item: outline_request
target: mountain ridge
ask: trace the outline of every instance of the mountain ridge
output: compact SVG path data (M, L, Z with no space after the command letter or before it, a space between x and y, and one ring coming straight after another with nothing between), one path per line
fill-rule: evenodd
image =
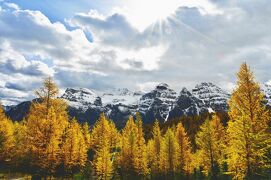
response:
M171 89L169 85L165 83L161 83L154 87L154 89L146 93L131 91L126 88L115 89L115 90L106 92L96 91L86 88L67 88L61 97L68 103L68 111L71 118L76 117L81 122L87 122L91 124L94 124L98 118L100 113L103 112L119 126L124 126L129 115L134 115L138 111L142 116L144 123L151 123L156 119L162 122L181 116L188 116L199 115L203 113L224 111L225 113L228 109L227 102L231 94L229 93L218 86L210 82L203 82L198 84L190 91L184 87L179 93ZM27 115L31 102L29 101L25 101L15 106L5 107L6 113L12 120L21 120ZM265 92L268 104L271 103L271 85L264 85L262 89Z

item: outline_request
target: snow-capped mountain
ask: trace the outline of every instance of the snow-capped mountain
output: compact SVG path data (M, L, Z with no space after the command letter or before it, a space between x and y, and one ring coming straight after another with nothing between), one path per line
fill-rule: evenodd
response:
M65 93L60 97L66 100L69 106L68 108L70 116L76 117L80 121L89 121L92 125L99 116L101 112L105 112L108 117L114 120L118 119L118 124L122 124L121 122L127 119L129 115L134 114L137 110L137 103L141 96L141 92L133 92L125 88L121 89L117 89L110 91L104 92L94 91L89 89L83 88L67 88Z
M143 95L140 99L138 103L138 110L146 121L152 121L156 119L160 120L161 121L167 120L168 116L169 113L172 108L173 104L175 101L177 97L177 93L173 90L165 83L161 83L155 87L155 89L150 92Z
M137 112L140 112L145 123L149 123L157 119L162 122L185 115L190 116L196 115L208 112L221 111L228 111L227 101L231 95L227 92L214 84L205 82L195 86L191 91L185 88L182 89L180 93L177 93L166 84L162 83L158 85L148 93L136 92L131 91L125 88L121 89L117 89L105 92L90 90L92 89L80 88L67 88L61 97L68 102L68 111L71 118L76 117L81 122L88 122L93 125L102 111L120 127L124 126L129 115L133 115ZM8 116L15 120L21 120L27 115L31 102L23 102L16 106L6 107L5 109ZM271 85L264 85L262 89L266 96L269 105L271 103Z
M228 107L227 106L227 102L230 96L230 94L224 90L210 82L208 83L205 82L203 83L196 85L194 89L192 89L192 94L203 101L206 106L210 108L214 111L227 111Z
M169 114L169 119L185 115L190 116L204 113L208 112L208 107L204 102L204 101L200 99L193 94L185 88L183 88L180 93L178 97L176 99L173 105L173 107Z

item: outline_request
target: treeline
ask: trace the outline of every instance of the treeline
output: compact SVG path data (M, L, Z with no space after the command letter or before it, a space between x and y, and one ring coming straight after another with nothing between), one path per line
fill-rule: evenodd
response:
M146 138L142 120L138 112L135 117L129 117L125 127L119 131L113 122L102 113L99 119L91 129L87 124L80 125L75 119L69 120L66 109L67 105L62 99L57 98L58 92L57 86L53 83L51 78L46 79L42 88L35 92L40 101L32 103L29 114L26 119L21 122L13 122L7 118L1 107L0 114L0 169L28 173L36 177L50 178L55 177L65 177L72 178L76 174L80 174L82 178L87 179L206 179L264 179L270 177L271 154L270 115L264 104L264 96L260 90L259 84L255 82L252 72L246 64L242 64L237 76L238 80L229 102L229 121L222 121L221 115L213 114L209 119L207 115L205 121L178 122L165 126L156 121L152 127L148 128L151 133L147 132L149 138Z

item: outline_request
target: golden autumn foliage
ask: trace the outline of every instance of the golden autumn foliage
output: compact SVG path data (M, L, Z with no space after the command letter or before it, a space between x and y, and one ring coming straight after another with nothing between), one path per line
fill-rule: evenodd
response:
M90 144L91 149L92 149L95 151L102 146L103 146L101 139L107 139L110 146L110 150L111 150L117 147L118 140L119 136L118 132L113 122L109 121L106 117L104 113L101 113L101 114L98 120L95 124L93 128L91 133Z
M96 154L94 160L94 166L95 172L97 179L105 180L110 179L113 175L114 168L113 165L113 155L110 150L110 145L108 140L106 139L101 139L102 143L101 142L102 146L96 151Z
M119 165L121 169L124 173L130 173L134 171L133 162L135 156L136 144L136 133L137 129L136 125L132 116L130 116L127 122L125 127L123 128L121 137L121 141L119 157Z
M136 116L136 126L135 137L136 135L135 151L133 161L134 168L137 175L142 176L147 176L149 172L148 165L147 152L147 148L145 142L144 134L143 132L142 121L141 117L139 113L137 113Z
M152 139L148 141L148 155L150 167L152 174L159 174L160 172L160 165L159 167L160 159L160 153L161 149L162 139L161 131L159 126L159 122L156 120L153 127L152 134Z
M200 128L200 130L197 134L196 138L196 142L198 147L198 156L197 156L200 166L202 166L206 175L210 174L212 177L216 177L218 172L216 172L219 165L220 166L222 167L225 156L224 157L225 141L226 137L225 134L225 130L218 116L214 114L211 120L207 119L204 123Z
M268 123L270 120L270 115L263 104L264 96L260 89L259 84L255 82L253 75L246 63L241 65L240 70L237 75L237 87L235 88L229 101L229 113L230 119L227 130L229 145L227 150L228 158L227 160L229 168L229 173L233 175L234 179L252 178L255 174L260 175L262 170L266 168L267 162L266 154L270 149L270 132L268 132Z
M82 128L74 118L69 124L65 133L65 136L61 150L65 170L70 173L74 173L72 172L79 169L85 166L87 160L88 142L87 142Z
M118 144L119 135L117 129L116 129L114 124L106 118L104 113L102 113L99 119L95 124L92 131L91 136L91 143L90 147L94 150L95 154L94 159L94 167L95 173L98 179L110 179L111 176L114 169L112 160L113 158L113 152L116 148Z
M42 118L36 116L32 116L31 111L28 119L26 123L27 142L27 147L31 157L31 165L40 167L46 171L49 170L49 174L53 172L55 167L60 163L60 155L61 151L60 150L60 146L62 142L62 138L64 134L64 130L67 128L68 122L66 118L60 115L56 115L55 111L53 107L51 107L46 118Z
M25 121L21 121L23 122L15 122L14 125L14 135L13 133L15 140L15 147L16 147L14 151L14 156L15 160L14 160L16 167L19 164L21 164L23 160L25 155L27 152L27 143L28 143L26 139L27 135L26 134L26 130Z
M174 131L173 129L169 128L166 132L164 136L162 141L160 155L160 168L162 173L167 174L172 174L175 172L177 172L177 169L180 163L179 160L179 146L177 141L177 137L175 136Z
M90 146L90 137L89 128L87 124L80 126L76 120L69 121L66 109L67 105L62 99L57 98L58 94L58 88L51 78L47 78L44 82L43 87L36 91L39 99L31 105L30 111L25 123L17 125L16 132L16 137L19 149L21 149L16 153L23 153L30 162L30 166L42 170L42 174L46 176L54 173L59 166L63 165L64 171L69 174L72 174L85 166L87 159L87 152ZM27 149L24 152L23 149ZM21 143L28 142L25 144Z
M67 118L67 112L66 110L67 106L66 102L59 98L57 98L59 91L58 87L57 86L53 81L51 77L47 78L46 78L43 83L43 87L42 87L36 91L35 90L35 95L36 93L38 99L34 101L31 105L29 114L33 116L38 117L42 119L47 119L48 117L49 111L51 107L53 107L56 114L61 114L61 116L66 116Z
M87 123L84 123L83 127L82 125L82 131L84 139L87 149L89 149L91 144L91 138L89 125Z
M0 164L2 161L2 163L6 161L11 161L14 155L15 141L15 139L13 135L14 133L14 127L12 121L8 119L5 115L1 105L0 106Z
M192 171L193 170L192 165L192 157L191 144L184 127L183 127L182 123L178 123L177 127L176 128L176 133L177 141L179 145L179 160L180 164L179 167L182 173L190 174Z
M64 131L68 125L68 118L66 110L66 104L62 99L57 99L58 91L57 87L51 78L47 78L44 82L43 86L40 90L36 91L39 99L37 102L32 103L28 117L26 121L26 139L27 143L28 155L30 159L31 166L40 168L45 175L54 173L56 167L60 164L61 156L61 152L62 138L64 134Z

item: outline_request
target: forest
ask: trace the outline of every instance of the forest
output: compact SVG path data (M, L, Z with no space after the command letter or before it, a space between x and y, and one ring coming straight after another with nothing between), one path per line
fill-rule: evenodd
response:
M270 112L266 106L264 96L249 66L244 62L237 74L237 82L228 102L229 110L227 114L215 113L192 117L181 117L161 124L156 120L154 124L144 125L140 113L129 117L124 129L117 129L114 123L103 112L92 128L86 123L81 125L75 118L71 119L68 115L66 102L58 97L59 89L50 77L45 79L42 87L35 92L39 101L32 103L29 114L23 121L14 122L6 116L2 107L0 111L0 178L8 179L11 174L20 174L27 179L99 179L103 180L112 179L266 179L271 178L271 155Z

